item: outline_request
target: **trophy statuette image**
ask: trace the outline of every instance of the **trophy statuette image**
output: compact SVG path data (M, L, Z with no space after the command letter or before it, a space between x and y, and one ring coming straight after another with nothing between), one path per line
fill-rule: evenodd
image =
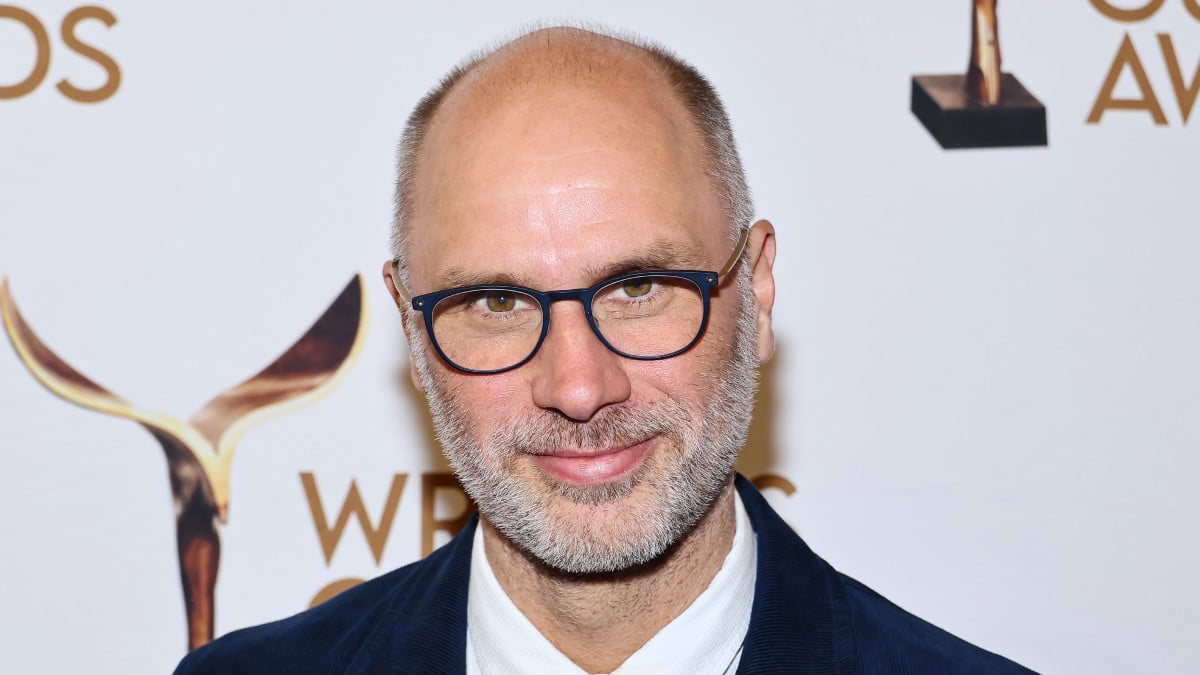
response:
M362 276L356 275L312 326L292 346L260 372L209 401L187 421L138 407L89 379L49 348L30 326L15 304L7 279L0 280L0 311L6 333L23 364L43 386L64 400L95 411L132 420L146 429L158 442L165 453L174 506L179 569L185 603L189 650L214 639L214 600L221 546L217 525L227 523L232 459L237 446L246 431L266 420L314 402L337 385L359 355L366 335L366 309Z
M972 36L968 71L961 75L918 75L912 77L911 110L944 149L1033 146L1047 146L1046 108L1012 74L1002 72L996 8L998 0L972 0L971 24Z

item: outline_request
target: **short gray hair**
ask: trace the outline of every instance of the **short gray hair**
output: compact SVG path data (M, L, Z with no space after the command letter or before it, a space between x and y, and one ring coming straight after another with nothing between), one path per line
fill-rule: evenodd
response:
M731 240L735 240L749 224L754 214L753 202L727 113L721 99L709 80L694 67L661 45L635 35L621 34L606 28L594 26L556 26L578 30L593 37L624 43L664 76L687 110L702 140L705 150L708 174L719 192L730 224ZM418 159L429 126L449 94L463 78L500 49L543 28L534 27L509 40L473 54L450 70L418 103L408 118L400 140L397 155L397 175L394 197L394 217L390 239L392 255L397 259L401 279L407 284L408 270L406 259L408 231Z

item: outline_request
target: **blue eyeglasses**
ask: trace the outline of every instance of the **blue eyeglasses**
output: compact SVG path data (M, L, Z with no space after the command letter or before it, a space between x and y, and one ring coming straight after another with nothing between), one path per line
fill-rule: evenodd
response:
M580 301L592 331L609 350L633 360L657 360L673 357L690 349L701 337L708 323L712 289L718 287L737 264L745 248L749 233L747 229L740 237L729 259L719 272L688 270L653 270L624 274L604 280L588 288L543 292L520 286L496 284L475 285L411 296L399 279L398 260L392 260L392 277L398 291L422 316L432 344L441 358L458 371L476 374L494 374L517 368L533 358L549 333L551 303L567 300Z

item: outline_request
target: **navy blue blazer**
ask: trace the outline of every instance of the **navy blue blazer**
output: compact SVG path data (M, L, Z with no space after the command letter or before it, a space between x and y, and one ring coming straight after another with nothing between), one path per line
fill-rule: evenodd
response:
M750 623L738 674L896 674L900 675L1015 674L1032 672L1006 659L972 645L908 613L860 583L838 572L812 552L746 479L739 475L736 484L757 536L757 580ZM354 587L316 607L277 622L235 631L188 654L175 671L177 675L262 673L317 674L416 673L424 674L465 673L467 587L476 517L453 540L424 559Z

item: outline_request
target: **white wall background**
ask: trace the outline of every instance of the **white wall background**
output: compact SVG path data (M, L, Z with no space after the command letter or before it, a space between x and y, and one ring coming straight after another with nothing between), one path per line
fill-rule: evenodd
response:
M746 472L784 474L799 490L770 498L822 556L910 610L970 640L1048 673L1193 673L1200 628L1200 547L1195 540L1200 494L1200 224L1196 200L1200 118L1184 125L1154 34L1171 33L1188 81L1200 56L1200 23L1172 0L1149 22L1125 25L1105 18L1086 1L1000 3L1005 63L1048 107L1051 148L943 152L907 110L911 74L962 71L966 61L969 2L478 1L361 3L100 0L118 24L81 23L77 34L117 60L125 79L112 99L88 106L65 99L52 85L64 76L80 87L98 87L104 71L64 47L57 26L75 2L17 0L47 25L53 47L50 75L34 94L0 102L0 267L30 323L55 350L93 379L141 405L186 418L206 400L261 368L302 333L355 272L367 274L373 317L365 353L339 389L317 405L252 430L237 452L217 597L217 633L299 611L325 583L379 572L355 523L326 567L298 475L315 472L329 510L338 508L352 478L376 515L394 474L439 470L422 405L406 386L403 335L376 271L385 257L394 144L411 105L447 68L468 52L537 18L594 19L650 35L682 53L713 79L729 105L760 210L778 229L777 358L770 367ZM0 349L0 647L7 672L161 673L184 653L185 633L165 463L156 442L132 423L67 405L36 384L10 350ZM1098 126L1084 122L1126 30L1130 33L1170 122L1156 128L1145 113L1109 112ZM419 481L410 478L382 564L390 569L418 555ZM33 67L33 41L20 25L0 19L0 85L18 81ZM1137 94L1127 76L1118 93Z

